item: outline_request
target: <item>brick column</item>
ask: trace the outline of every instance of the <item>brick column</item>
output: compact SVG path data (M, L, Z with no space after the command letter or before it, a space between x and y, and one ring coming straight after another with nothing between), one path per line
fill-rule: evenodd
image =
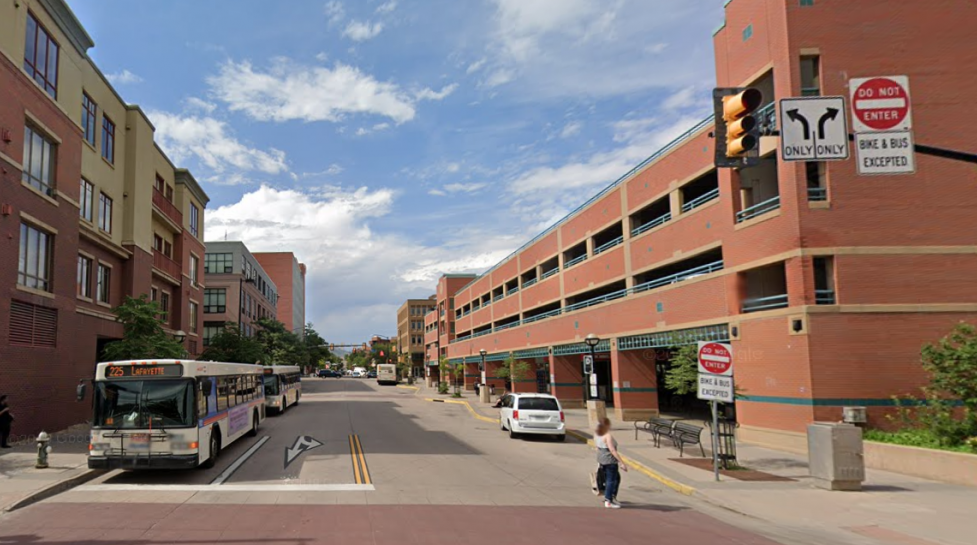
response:
M642 420L658 415L658 405L657 382L655 367L656 352L652 349L645 349L620 351L614 346L611 351L611 365L615 419L626 421Z
M582 384L582 355L572 355L570 356L551 356L550 372L552 376L552 392L560 401L565 408L580 408L584 407Z

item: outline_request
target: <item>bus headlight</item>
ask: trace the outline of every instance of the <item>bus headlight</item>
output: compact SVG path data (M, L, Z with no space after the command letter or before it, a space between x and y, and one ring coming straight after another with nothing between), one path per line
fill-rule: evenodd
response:
M193 442L172 442L171 446L173 450L195 450L199 448L199 443L195 441Z
M90 443L89 447L89 451L92 453L98 452L102 452L110 449L110 444L106 443Z

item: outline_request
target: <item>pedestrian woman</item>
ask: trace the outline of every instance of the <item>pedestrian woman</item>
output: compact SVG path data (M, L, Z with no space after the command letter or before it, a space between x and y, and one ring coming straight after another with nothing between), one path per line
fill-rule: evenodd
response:
M10 411L10 407L7 403L7 395L0 395L0 448L13 448L8 444L11 428L11 424L13 420L13 416Z
M627 471L628 467L617 450L617 442L611 433L611 424L609 419L605 417L598 424L594 436L594 441L597 448L597 460L605 477L605 486L604 493L605 497L604 508L618 509L622 506L617 502L617 494L621 481L620 470Z

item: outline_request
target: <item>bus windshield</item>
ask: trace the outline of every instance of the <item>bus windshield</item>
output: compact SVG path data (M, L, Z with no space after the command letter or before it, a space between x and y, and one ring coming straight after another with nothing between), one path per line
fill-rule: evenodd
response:
M279 395L279 381L277 375L264 375L263 378L264 382L265 396L274 396Z
M95 384L95 405L94 426L98 427L122 429L141 429L175 427L186 427L194 425L194 395L193 382L186 380L135 380L131 381L100 381Z

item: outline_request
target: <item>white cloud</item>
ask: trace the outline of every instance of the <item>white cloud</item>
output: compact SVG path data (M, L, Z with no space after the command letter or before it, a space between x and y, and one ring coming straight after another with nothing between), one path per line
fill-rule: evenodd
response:
M486 64L487 60L485 57L479 60L472 63L468 66L466 70L466 74L471 74L476 72L482 68Z
M201 111L208 114L213 112L216 108L216 104L204 100L197 97L190 97L185 100L188 109L192 111L195 110Z
M378 22L374 23L351 20L342 35L357 42L371 39L379 35L383 28L382 22Z
M155 138L159 144L176 163L195 155L203 164L219 174L228 169L235 169L239 171L257 171L268 174L282 173L287 171L286 157L283 151L272 148L266 151L247 146L236 139L230 132L226 124L214 118L191 115L178 115L160 111L150 111L146 113L156 128Z
M266 71L254 68L250 62L228 62L222 66L219 75L207 79L215 96L226 103L232 111L242 111L257 120L279 122L292 120L337 122L350 114L367 114L387 117L399 124L415 118L417 98L410 95L395 83L380 81L354 67L337 62L332 68L300 66L287 59L277 59L273 66Z
M428 194L434 196L446 196L447 192L443 190L437 189L432 189L428 191Z
M327 53L323 52L321 52L317 54L316 53L315 58L320 61L323 62L327 61L329 57Z
M328 19L330 25L336 24L343 20L345 16L345 11L342 3L336 0L332 0L325 5L324 12Z
M668 43L654 43L656 44L651 44L644 47L643 51L650 54L657 54L661 53L668 47Z
M379 6L375 11L379 14L385 14L390 13L396 9L397 5L397 0L391 0Z
M434 91L428 88L423 89L415 94L415 97L419 100L429 100L440 101L449 95L457 89L458 85L456 82L443 87L440 91Z
M489 185L486 183L451 183L444 186L444 190L450 193L473 193Z
M566 139L579 134L582 128L583 124L578 121L569 121L563 128L559 134L560 138Z
M126 69L119 72L111 74L106 74L106 77L112 84L119 85L139 83L143 81L141 77L133 73Z

